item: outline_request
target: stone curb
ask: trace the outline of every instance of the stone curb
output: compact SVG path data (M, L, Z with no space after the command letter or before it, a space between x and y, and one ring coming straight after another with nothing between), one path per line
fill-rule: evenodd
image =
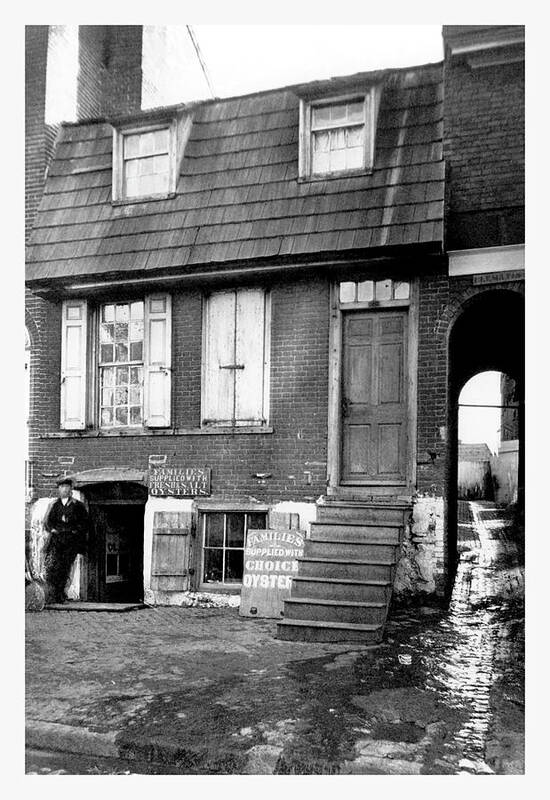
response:
M115 758L119 757L119 749L115 742L117 734L113 732L107 733L92 732L88 729L59 723L52 723L39 720L28 720L25 727L25 744L27 748L50 751Z
M131 739L117 731L102 733L91 731L87 728L37 720L27 720L25 728L25 747L29 749L123 760L127 763L133 762L177 766L191 773L220 774L247 774L254 763L257 757L255 750L238 752L224 751L213 753L206 750L183 748L171 740L157 737Z

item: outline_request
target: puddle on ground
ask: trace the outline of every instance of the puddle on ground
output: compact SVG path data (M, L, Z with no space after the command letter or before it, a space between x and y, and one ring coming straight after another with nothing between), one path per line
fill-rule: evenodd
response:
M314 773L433 774L493 771L486 763L487 742L492 739L494 690L512 661L516 663L515 679L519 691L522 683L523 577L513 532L506 520L499 526L498 516L490 505L471 502L461 509L459 560L454 589L448 609L407 610L395 614L389 622L384 646L373 649L352 646L348 651L230 675L214 684L206 680L185 686L180 691L143 698L141 704L128 697L105 697L102 712L114 718L126 709L126 730L121 733L120 742L166 736L178 743L182 772L241 772L246 766L247 752L268 760L276 773Z

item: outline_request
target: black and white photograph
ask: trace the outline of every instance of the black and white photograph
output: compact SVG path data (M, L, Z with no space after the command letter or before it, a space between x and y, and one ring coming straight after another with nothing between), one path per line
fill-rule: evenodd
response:
M25 776L269 776L279 792L278 776L331 776L339 789L338 776L363 776L360 793L368 792L370 776L466 776L463 791L479 792L478 776L524 776L525 771L525 213L524 189L525 25L512 24L372 24L316 24L164 23L153 24L29 24L24 26L25 249L24 326L24 522L9 533L24 564ZM24 325L16 319L20 365Z

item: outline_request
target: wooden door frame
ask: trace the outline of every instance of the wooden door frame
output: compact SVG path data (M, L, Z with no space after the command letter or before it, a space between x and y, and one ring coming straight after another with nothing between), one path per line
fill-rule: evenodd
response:
M86 579L84 600L88 600L91 593L91 583L92 573L95 573L95 592L97 596L92 602L100 602L104 603L119 602L115 600L110 600L105 597L107 593L107 583L105 572L105 531L103 531L100 542L96 539L95 543L94 562L90 564L89 553L86 554L86 568L81 576L81 580ZM142 521L141 548L136 548L136 552L140 549L141 568L135 572L140 576L141 592L143 592L143 582L144 538L145 534L144 521L145 504L137 499L118 500L114 499L106 499L105 501L95 500L89 503L90 517L94 528L96 519L94 511L98 508L106 510L110 507L139 507L143 509L143 514L139 517Z
M386 494L393 489L393 494L400 495L413 493L416 482L417 396L418 333L418 279L408 278L410 285L410 300L404 301L372 302L341 304L339 300L339 281L331 281L330 292L329 350L328 379L327 495L349 494L358 495ZM407 436L406 473L405 482L397 484L382 484L378 483L353 485L340 483L341 463L341 397L343 342L343 314L358 311L376 311L390 308L401 309L408 309L407 340Z

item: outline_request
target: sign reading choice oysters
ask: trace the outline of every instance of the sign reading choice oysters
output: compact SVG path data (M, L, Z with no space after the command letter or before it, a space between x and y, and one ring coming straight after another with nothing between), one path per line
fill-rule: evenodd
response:
M157 467L150 470L149 477L149 493L154 496L173 496L184 497L209 496L211 492L210 487L210 480L211 470L207 468L197 468L193 467L185 468Z
M240 608L240 615L268 618L280 618L283 610L283 601L290 596L291 578L298 573L298 558L303 555L304 545L304 532L297 530L268 530L248 530L244 555L244 566Z

